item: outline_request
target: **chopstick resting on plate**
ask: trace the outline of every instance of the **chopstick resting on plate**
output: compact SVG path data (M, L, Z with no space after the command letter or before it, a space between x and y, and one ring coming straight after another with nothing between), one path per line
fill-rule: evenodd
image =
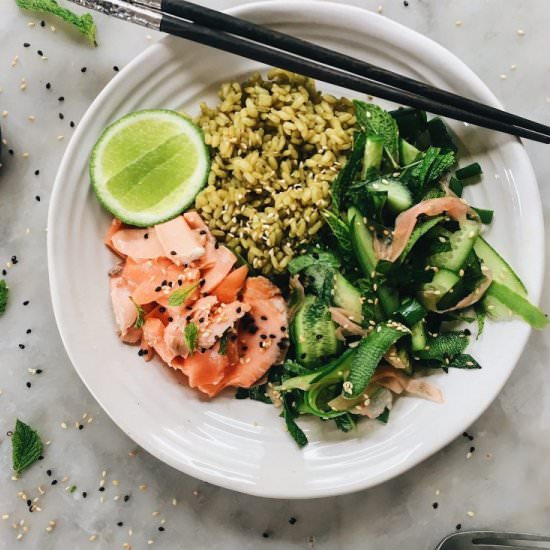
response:
M229 15L182 0L134 0L127 2L120 0L70 0L74 3L125 20L269 65L295 72L321 81L467 123L544 143L550 143L550 127L432 86L335 51Z

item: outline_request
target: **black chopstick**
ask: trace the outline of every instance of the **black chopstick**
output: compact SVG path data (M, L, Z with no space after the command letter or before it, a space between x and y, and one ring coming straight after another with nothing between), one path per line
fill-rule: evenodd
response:
M450 105L359 76L282 51L218 30L187 21L175 16L145 7L145 0L141 0L143 5L139 6L120 0L70 0L73 2L91 9L189 40L269 65L278 67L345 88L458 120L521 137L545 143L550 143L550 136L504 122L498 119L472 113ZM147 5L158 7L161 0L147 0Z
M341 53L272 29L205 7L199 6L185 0L156 0L150 5L157 6L162 12L186 19L207 27L244 37L259 43L282 50L374 80L463 110L545 134L550 135L550 127L536 122L435 87L422 82ZM142 4L143 0L130 0L131 3Z

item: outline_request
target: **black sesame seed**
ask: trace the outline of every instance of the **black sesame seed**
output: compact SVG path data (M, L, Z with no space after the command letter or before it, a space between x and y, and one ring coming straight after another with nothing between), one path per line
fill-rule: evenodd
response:
M247 345L243 345L241 349L244 351L247 351L249 349Z
M30 506L32 505L32 501L31 499L27 499L26 504L28 505L26 506Z
M456 530L459 530L463 527L462 526L459 522L456 526Z
M83 491L85 492L82 492L82 497L85 498L87 497L87 492Z
M266 531L262 533L262 537L265 538L269 538L270 534L269 536L269 533Z
M5 269L2 270L2 275L5 276L7 275L7 270Z
M70 121L70 124L69 124L71 128L74 128L75 127L75 123L74 121Z
M115 65L114 67L113 65L113 68L114 72L118 72L119 71L119 67Z
M297 521L298 520L294 517L290 517L289 520L289 524L294 525Z
M155 292L160 292L162 289L162 287L160 286L158 286L155 288Z
M165 313L166 312L166 308L164 306L160 306L159 308L159 312L161 313Z
M262 339L267 339L267 335L265 334L261 334L260 337Z
M169 323L173 322L174 318L173 320L173 317L169 316L168 318L168 322L171 322Z
M218 249L220 245L216 240L214 247L216 248L214 249Z
M37 168L37 170L35 170L34 175L37 176L41 173L40 172Z
M87 67L83 67L80 69L82 73L85 73L87 71Z
M36 372L38 374L40 374L44 371L41 369L37 369Z
M178 286L181 287L183 283L183 281L181 280L176 281L178 282Z
M230 340L233 342L235 342L237 339L238 338L236 334L232 334L230 337Z
M41 27L45 27L46 24L44 20L41 20L40 25Z
M202 323L206 320L202 317L198 319L199 323Z
M28 304L31 303L27 300L26 300L21 304L24 306L30 305Z
M148 240L147 239L149 238L149 234L147 233L144 234L144 239Z
M167 280L163 280L161 284L161 286L166 286L167 284Z
M41 198L40 200L40 196L36 195L38 196L35 196L35 200L38 202L40 202Z
M22 350L25 349L25 345L23 344L19 344L19 348Z
M199 233L200 235L204 235L208 232L207 231L203 229L204 230L200 230Z
M469 452L471 453L475 452L475 448L473 445L471 448L470 446Z
M41 58L44 54L42 50L37 50L37 53Z
M55 479L53 481L52 479L51 485L55 485L59 482Z
M51 468L50 470L49 468L46 472L47 475L50 476L51 476L52 472Z
M105 491L105 487L101 486L98 490L101 492L104 492Z
M186 310L191 311L193 309L192 306L188 306L190 305L186 306Z
M59 98L58 96L58 101L61 102L63 102L65 100L64 96L60 96Z
M280 328L281 332L286 332L287 328L285 326L281 326Z
M59 113L59 119L63 120L64 119L64 115L63 113Z
M8 152L9 154L13 156L14 154L14 153L13 149L9 149Z
M79 424L78 429L81 430L82 430L84 426L81 424Z
M123 522L122 521L118 521L120 522L117 522L117 526L121 527L123 526Z
M170 255L174 256L177 255L177 252L173 250L171 252L170 250Z
M236 309L236 313L239 314L243 311L242 310L241 306L238 306Z
M319 334L317 334L316 337L317 340L321 340L323 337L323 335Z
M470 330L466 328L467 329L464 329L463 333L465 334L463 335L469 336L471 335L471 331Z
M41 454L38 458L39 460L43 460L44 458Z
M166 530L165 529L163 526L159 526L158 529L158 531L162 532Z
M409 6L409 2L407 0L403 0L405 1L403 3L405 7L408 7Z
M300 359L305 359L306 357L306 353L302 353L300 357L302 358Z
M47 82L45 86L46 88L46 89L50 90L51 88L51 84L49 81L48 84Z
M17 264L18 262L17 256L13 255L11 258L11 260L13 264Z
M23 47L27 48L30 47L30 43L26 42L23 44Z
M31 329L27 329L26 332L26 334L31 334L32 330Z
M199 286L202 286L200 287L204 286L205 282L206 282L204 278L202 279L200 279L199 284Z
M261 320L266 321L269 319L264 315L263 314L260 318Z
M437 509L439 505L437 504L439 503L435 502L432 504L433 509Z
M275 339L277 338L276 335L272 334L269 334L269 338L271 339Z
M26 382L26 386L27 388L31 388L31 382Z

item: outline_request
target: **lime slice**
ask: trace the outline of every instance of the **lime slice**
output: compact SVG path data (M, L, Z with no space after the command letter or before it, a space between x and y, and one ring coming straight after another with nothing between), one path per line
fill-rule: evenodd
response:
M191 205L196 195L206 183L210 167L210 157L200 129L186 118L176 112L167 110L144 110L128 114L106 128L93 149L90 161L90 175L93 188L99 200L107 210L125 223L141 227L151 226L174 217Z

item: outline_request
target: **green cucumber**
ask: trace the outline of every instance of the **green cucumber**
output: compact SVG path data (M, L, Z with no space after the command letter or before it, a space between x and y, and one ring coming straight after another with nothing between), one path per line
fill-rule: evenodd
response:
M398 213L408 209L413 205L413 199L410 190L400 182L396 180L385 178L384 178L368 183L367 188L377 192L387 192L387 205L393 212Z
M455 273L451 271L443 269L441 269L435 273L432 281L423 285L418 297L422 304L428 309L432 311L437 311L437 305L440 299L449 292L449 291L461 278Z
M401 138L399 141L400 161L401 166L406 166L413 163L417 161L422 154L422 152L413 145Z
M502 308L506 308L507 316L516 315L524 320L532 327L536 329L543 329L548 325L549 321L548 316L542 312L539 308L532 304L523 296L515 292L503 284L493 281L487 292L485 297L494 299L494 303L498 303L502 306L496 310L490 308L492 303L484 303L489 315L494 318L498 315L497 319L502 319Z
M333 301L336 306L344 309L352 316L352 320L357 323L361 323L363 318L362 309L362 296L359 290L348 281L345 277L338 273L334 276L334 288Z
M459 229L451 234L449 238L451 250L437 253L428 258L428 265L437 267L441 269L458 272L464 265L472 249L479 234L480 226L478 222L470 220L466 220L460 223Z
M396 316L400 317L407 326L411 327L426 317L427 311L416 299L408 297L401 302L399 307L396 311Z
M340 351L341 343L336 336L336 326L327 307L320 303L318 298L314 296L306 296L302 305L296 314L291 326L291 337L295 346L297 361L306 366L314 366L325 358L336 354Z
M385 314L388 317L392 316L392 314L398 310L399 306L399 295L397 291L393 288L389 287L385 285L380 285L377 291L377 293L380 303Z
M353 249L356 255L359 264L365 276L370 278L375 271L377 263L377 259L374 248L374 237L372 233L368 228L359 210L352 206L348 211L348 218L350 225L350 233Z
M414 351L420 351L425 349L427 342L427 334L424 320L422 320L417 323L411 327L411 349Z
M402 261L405 259L418 240L432 229L443 220L445 219L445 216L437 216L427 220L423 222L417 223L399 259Z
M461 181L463 181L480 175L483 173L480 164L476 162L471 164L457 170L456 169L455 176Z
M363 158L363 165L361 173L361 179L365 179L371 171L378 171L380 168L383 156L384 148L384 139L380 136L371 134L367 136Z

